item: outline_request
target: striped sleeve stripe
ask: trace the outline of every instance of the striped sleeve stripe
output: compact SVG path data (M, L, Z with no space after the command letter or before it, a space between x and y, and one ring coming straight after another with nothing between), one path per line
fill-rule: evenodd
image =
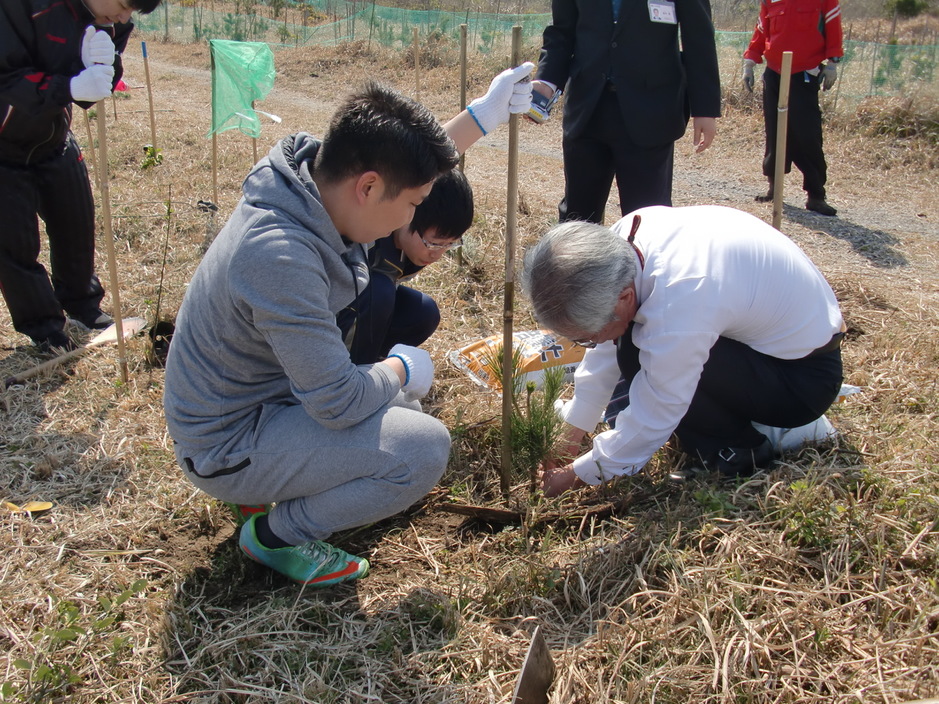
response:
M833 7L826 15L825 20L826 23L830 22L838 17L840 17L841 13L840 5Z

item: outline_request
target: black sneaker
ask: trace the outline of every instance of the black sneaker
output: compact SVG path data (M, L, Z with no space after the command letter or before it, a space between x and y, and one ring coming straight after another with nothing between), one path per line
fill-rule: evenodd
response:
M70 318L80 326L88 330L102 330L108 327L114 322L112 317L98 309L87 315L79 316L70 316Z
M681 467L670 473L670 479L679 482L686 481L715 473L728 478L751 476L756 469L763 469L771 467L775 460L776 454L772 444L768 438L764 438L763 442L758 446L751 448L727 447L716 452L706 458L692 457Z
M725 477L750 476L757 469L770 467L775 459L775 451L769 438L765 438L761 444L752 448L744 448L728 447L720 450L706 463Z
M774 184L772 180L771 180L768 187L767 193L764 195L759 195L755 196L754 200L761 203L770 202L774 201Z
M806 204L806 209L812 211L816 212L822 215L831 217L837 215L837 210L826 202L824 198L820 198L808 197Z
M60 354L74 350L78 347L64 331L56 331L41 339L34 339L34 343L41 353L47 354L50 353Z

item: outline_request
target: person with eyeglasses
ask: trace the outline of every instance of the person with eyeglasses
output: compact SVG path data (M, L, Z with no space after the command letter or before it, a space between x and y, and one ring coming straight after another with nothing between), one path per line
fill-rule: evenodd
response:
M805 253L785 235L748 213L721 206L651 207L636 210L609 228L586 222L565 222L553 228L526 253L521 282L540 324L588 348L575 374L575 395L560 412L568 427L557 459L544 464L541 483L548 496L639 472L674 433L688 460L678 476L700 469L728 476L745 476L774 463L777 448L753 423L779 428L798 428L818 420L839 396L843 373L840 346L845 327L833 289ZM580 454L582 440L597 427L620 375L629 383L628 405L617 415L615 427L595 435L591 449Z
M416 209L411 223L395 230L392 234L377 241L369 253L370 280L368 285L350 306L339 313L337 321L349 348L352 362L356 364L371 364L383 359L397 343L417 347L436 331L440 321L439 307L432 297L402 283L415 277L423 268L440 260L445 253L462 245L462 236L472 224L474 212L472 189L462 172L454 170L438 177L428 197Z

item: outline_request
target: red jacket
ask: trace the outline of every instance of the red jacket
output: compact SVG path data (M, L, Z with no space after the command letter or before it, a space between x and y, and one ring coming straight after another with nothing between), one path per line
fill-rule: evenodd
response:
M780 73L783 51L793 51L792 73L813 69L826 59L843 56L841 17L841 10L838 0L761 0L759 18L749 46L743 56L760 64L765 56L769 68Z

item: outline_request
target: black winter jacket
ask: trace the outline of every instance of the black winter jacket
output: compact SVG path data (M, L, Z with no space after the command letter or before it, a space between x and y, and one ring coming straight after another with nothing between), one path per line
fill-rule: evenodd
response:
M93 23L93 17L80 0L1 0L0 5L0 163L11 165L32 165L62 151L70 128L72 105L69 80L82 71L81 44L85 28ZM127 23L101 28L110 33L118 53L125 48L133 23ZM115 60L115 85L123 73L119 53ZM86 110L92 103L78 102Z

